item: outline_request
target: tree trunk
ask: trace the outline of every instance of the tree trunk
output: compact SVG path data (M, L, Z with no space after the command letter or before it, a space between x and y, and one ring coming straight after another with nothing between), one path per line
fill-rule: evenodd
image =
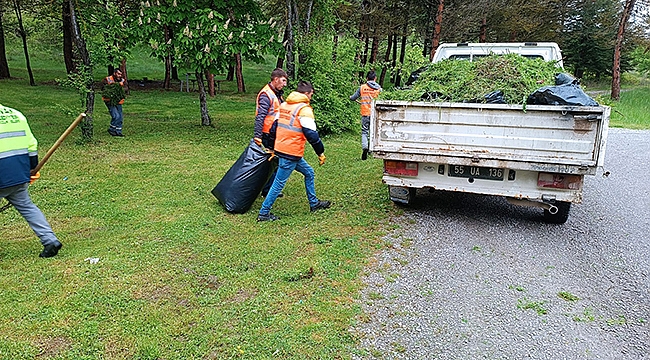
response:
M378 36L373 36L372 43L370 58L370 63L375 63L377 60L379 48L379 44L380 40Z
M173 54L171 57L172 69L171 74L172 80L179 80L178 72L178 68L177 67L173 65Z
M612 76L611 98L618 101L620 98L620 80L621 75L620 70L620 63L621 51L624 39L624 35L627 23L634 7L635 0L626 0L623 12L620 21L617 33L615 47L613 63Z
M309 0L305 17L303 33L306 37L307 36L309 35L310 27L311 16L313 5L313 0Z
M92 140L93 134L93 119L92 115L94 110L94 96L95 98L92 70L92 66L89 54L84 40L81 34L74 7L73 0L67 0L70 5L70 16L73 33L73 38L77 48L77 51L83 64L86 68L88 72L88 77L86 81L87 94L86 99L86 116L81 125L82 137L87 141Z
M480 30L479 41L481 43L485 43L486 41L486 33L487 27L486 18L485 16L482 18Z
M295 79L295 68L294 45L294 37L292 19L294 17L292 7L292 0L287 0L287 8L288 12L287 21L287 37L285 49L286 53L286 71L288 76L288 80L291 80Z
M233 65L229 65L228 70L228 72L226 78L227 81L232 81L234 80L234 76L235 66ZM277 67L281 68L281 65Z
M432 61L438 46L439 46L440 40L441 29L442 17L444 9L444 0L439 0L435 23L434 24L434 30L432 35L431 50L429 60Z
M205 75L207 80L208 86L208 90L210 97L214 97L215 95L214 76L209 70L205 70Z
M203 73L200 71L196 71L195 74L199 90L200 107L202 123L201 121L201 126L211 126L211 120L207 106L207 98L205 89L205 85L203 79Z
M0 79L10 78L10 73L6 56L6 52L4 32L3 23L2 24L4 10L2 2L0 5Z
M235 74L237 82L238 92L245 93L245 87L243 75L242 70L242 59L241 54L237 53L239 54L235 54Z
M19 0L14 0L14 8L18 23L19 27L19 32L22 39L23 46L26 64L27 69L29 77L30 85L35 86L36 85L34 79L30 61L27 43L27 35L24 26L22 16L22 12Z
M284 58L286 54L283 54L278 56L276 64L276 68L283 68L284 64ZM283 39L283 45L287 40L289 35L288 34L289 26L287 25L284 32ZM230 77L231 78L226 80L232 81L234 77L230 76ZM234 74L234 67L231 67L232 71ZM230 70L229 69L229 74L231 74Z
M397 33L393 35L392 56L391 67L391 71L395 71L396 66L397 62L397 48L398 38ZM391 78L391 82L395 85L396 76L396 72L392 74Z
M388 43L387 48L384 59L384 64L386 64L387 64L390 59L390 56L392 44L392 35L388 35ZM386 65L382 66L382 72L381 72L379 84L383 87L385 76L387 70Z
M172 54L170 50L167 50L167 54L165 57L165 65L164 88L169 90L171 87L171 78L172 58ZM166 25L163 26L164 36L164 40L166 44L171 38L169 27Z
M401 87L401 75L402 71L401 69L404 63L406 47L407 40L407 36L403 35L401 41L400 57L399 58L400 68L397 73L395 81L395 85L399 87L400 85ZM404 30L408 30L406 24Z
M74 56L73 41L73 35L72 26L70 18L70 5L68 1L63 1L62 6L62 18L63 40L63 48L64 62L66 67L66 71L68 74L77 72Z

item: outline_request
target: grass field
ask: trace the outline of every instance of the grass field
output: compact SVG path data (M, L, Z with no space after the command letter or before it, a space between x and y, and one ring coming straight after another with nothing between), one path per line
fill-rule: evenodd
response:
M356 342L347 328L361 316L356 299L360 285L359 277L371 254L384 246L380 238L390 227L388 219L399 211L387 199L385 186L381 184L381 161L361 161L357 133L324 138L328 163L315 169L318 197L334 201L331 210L310 214L300 175L294 173L273 211L283 219L273 223L256 223L261 197L245 215L228 215L209 192L241 153L252 136L255 93L266 82L274 61L263 64L245 64L248 94L237 94L233 83L224 83L224 90L208 101L215 127L201 127L197 93L135 89L124 104L125 138L112 138L105 132L110 118L101 100L96 102L94 143L78 145L78 131L65 142L42 171L42 178L29 188L33 199L45 213L64 245L60 255L52 259L37 258L42 246L15 209L0 213L0 359L218 359L229 358L262 359L349 358ZM0 81L0 103L21 110L27 117L44 153L82 109L76 93L57 87L52 79L64 77L62 64L50 53L33 53L33 66L38 87L29 87L20 48L13 47L8 55L14 79ZM648 89L639 89L625 93L616 108L621 118L612 121L613 125L648 128ZM143 59L141 50L129 63L130 79L162 79L162 65ZM317 164L316 156L307 148L306 157L311 164ZM99 258L94 265L87 259Z
M174 91L133 91L124 105L125 138L111 138L106 132L110 116L100 99L95 105L95 143L78 145L79 131L65 142L42 171L42 178L29 189L33 199L44 212L64 246L58 257L45 260L37 257L42 246L15 209L0 214L0 359L56 358L61 359L97 359L348 358L355 341L347 330L360 312L354 301L360 285L359 276L371 253L382 246L380 239L387 227L387 217L393 210L381 181L381 161L361 161L357 133L325 138L327 164L315 168L318 197L333 201L331 210L310 214L300 175L292 175L284 192L286 196L275 203L274 212L282 218L278 223L256 223L261 197L246 215L228 215L209 192L247 145L252 135L255 95L267 80L273 63L246 65L247 94L235 94L233 83L225 83L224 90L208 102L215 127L201 127L197 94ZM15 55L11 63L13 80L0 81L0 103L20 110L26 115L44 153L81 110L77 94L54 86L51 79L64 76L54 63L33 64L38 87L27 86L27 74ZM149 64L140 70L137 64L128 70L131 78L162 78L162 68L156 73ZM318 164L314 152L307 148L306 157L311 164ZM100 258L95 265L88 258Z

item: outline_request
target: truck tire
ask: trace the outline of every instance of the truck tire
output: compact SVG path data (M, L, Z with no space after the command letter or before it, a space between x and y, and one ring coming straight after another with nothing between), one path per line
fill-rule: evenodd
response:
M406 187L392 186L388 186L390 200L399 205L411 205L416 196L416 188Z
M557 213L553 214L550 213L549 210L544 209L544 221L548 223L557 224L564 224L568 219L571 206L571 202L566 202L558 201L553 204L558 208Z

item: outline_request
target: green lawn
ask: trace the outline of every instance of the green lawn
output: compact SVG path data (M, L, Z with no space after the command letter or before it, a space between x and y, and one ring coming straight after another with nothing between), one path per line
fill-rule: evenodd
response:
M42 178L29 189L65 246L54 259L38 259L41 246L23 219L12 209L0 214L0 359L212 359L233 358L262 359L349 358L356 342L347 329L360 317L360 308L354 301L361 286L360 275L371 254L384 246L380 238L389 229L388 218L396 213L381 182L381 162L377 160L360 161L359 134L347 134L324 138L328 163L315 169L318 196L333 201L331 210L310 214L300 175L294 173L273 211L283 219L273 223L256 223L261 197L246 215L227 214L210 192L252 138L255 95L267 80L274 63L272 58L266 64L246 64L245 73L248 94L236 94L234 83L224 83L224 90L208 101L215 127L201 127L197 93L155 90L141 91L135 85L124 106L126 138L111 138L106 132L110 116L100 99L95 105L95 142L80 146L78 130L67 140L42 170ZM79 98L74 92L57 87L52 79L65 76L60 60L46 52L32 54L37 87L29 87L20 47L12 46L9 55L13 80L0 80L0 103L20 110L27 116L43 155L81 110ZM647 88L624 92L613 125L649 128L647 115L650 95ZM162 79L162 65L145 59L141 48L129 62L130 79ZM317 164L316 156L307 148L306 157L311 164ZM88 258L100 258L95 265ZM95 76L101 79L103 68Z
M95 142L80 146L78 130L67 140L42 170L42 178L29 189L32 197L46 215L64 246L57 258L40 260L38 240L14 209L0 213L0 359L98 359L347 358L353 350L354 340L347 330L361 312L354 300L360 287L360 274L371 253L382 246L380 239L393 208L381 183L381 161L361 161L357 133L325 138L327 164L315 168L318 196L333 201L332 209L310 214L300 175L294 173L273 211L283 219L273 223L256 223L261 197L246 215L227 214L210 192L252 138L255 97L274 65L272 59L267 64L246 64L247 94L234 93L235 83L224 84L224 90L208 102L215 127L201 127L197 93L135 89L124 104L125 138L111 138L106 131L110 116L99 99L94 116ZM11 63L14 79L0 81L0 103L20 110L27 116L43 155L81 110L78 95L54 85L51 79L62 76L63 69L41 63L45 70L33 65L38 86L28 87L26 71L14 57ZM129 70L130 78L163 78L149 63L140 69L136 60ZM310 148L305 156L312 165L318 162ZM99 262L91 265L87 258L99 258Z

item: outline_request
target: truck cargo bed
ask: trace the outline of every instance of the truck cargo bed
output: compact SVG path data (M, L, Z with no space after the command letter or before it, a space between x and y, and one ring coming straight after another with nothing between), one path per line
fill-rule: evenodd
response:
M605 106L593 107L530 105L525 107L521 105L491 104L415 102L381 100L374 103L371 124L370 150L383 159L405 160L420 162L486 166L513 169L581 174L594 174L598 165L602 164L610 108Z

